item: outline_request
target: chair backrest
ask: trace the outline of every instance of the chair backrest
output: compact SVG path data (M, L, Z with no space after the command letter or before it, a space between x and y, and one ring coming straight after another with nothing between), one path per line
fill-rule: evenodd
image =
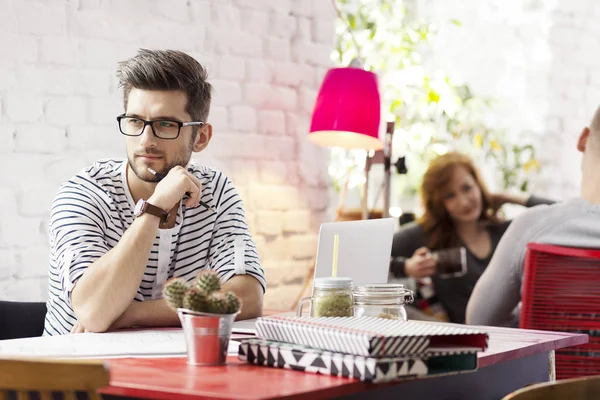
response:
M529 243L525 261L522 294L522 307L520 321L520 328L581 333L589 334L589 344L556 350L556 378L563 379L600 374L600 251L596 250L570 248L543 244Z
M101 399L96 390L109 385L109 372L102 361L65 361L10 359L1 359L0 364L0 398L7 398L7 393L12 391L17 393L17 399L28 399L31 392L39 392L39 398L43 400L52 398L52 392L63 392L63 399L76 399L76 392L87 392L89 399Z
M503 400L561 400L565 399L572 400L595 400L600 398L600 376L593 376L559 381L557 382L537 384L524 388L518 390L504 397Z
M0 340L22 338L40 336L43 334L46 311L46 304L42 302L28 302L6 301L0 301Z

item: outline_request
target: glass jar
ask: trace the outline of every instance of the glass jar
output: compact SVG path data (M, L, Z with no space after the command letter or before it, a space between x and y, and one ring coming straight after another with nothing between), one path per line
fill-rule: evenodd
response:
M314 285L313 296L302 298L298 304L296 312L298 316L302 316L302 311L303 305L307 302L311 302L310 312L310 316L317 317L352 317L354 310L353 306L352 283L352 279L343 277L315 278Z
M401 320L406 322L407 316L404 305L409 304L413 302L413 291L405 289L403 284L371 284L355 287L353 291L354 303L354 317L366 316Z

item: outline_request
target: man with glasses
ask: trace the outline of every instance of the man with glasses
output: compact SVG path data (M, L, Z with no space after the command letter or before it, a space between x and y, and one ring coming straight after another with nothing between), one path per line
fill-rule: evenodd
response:
M205 70L193 57L178 51L140 50L136 56L120 64L117 74L122 88L125 113L117 117L118 129L126 138L127 159L98 161L62 185L53 202L49 227L50 251L49 295L44 335L51 335L89 331L98 332L136 326L173 326L179 324L177 315L162 299L162 288L168 279L179 276L190 282L200 270L214 270L220 275L224 290L229 290L240 296L243 306L239 319L256 317L261 314L265 280L256 249L246 223L243 205L231 181L221 173L191 161L192 153L204 150L212 138L212 127L207 121L212 91Z

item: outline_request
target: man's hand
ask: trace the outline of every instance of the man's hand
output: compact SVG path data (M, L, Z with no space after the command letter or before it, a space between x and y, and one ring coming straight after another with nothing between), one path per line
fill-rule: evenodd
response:
M432 258L430 250L426 247L421 247L414 252L413 256L409 259L405 261L405 275L410 277L417 278L423 278L428 277L432 275L436 272L436 266L437 262Z
M176 166L158 183L153 193L148 202L167 211L171 210L184 196L188 192L189 196L184 205L189 208L198 207L201 196L201 182L191 173L181 166Z
M70 332L72 334L83 333L88 331L78 322L76 322L74 326L72 328Z
M528 196L521 194L499 193L495 193L490 195L490 202L491 200L490 206L495 213L505 204L515 204L525 206L527 202Z

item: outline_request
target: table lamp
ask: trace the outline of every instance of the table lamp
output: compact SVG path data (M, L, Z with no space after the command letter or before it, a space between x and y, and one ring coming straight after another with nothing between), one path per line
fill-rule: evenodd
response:
M325 76L316 100L309 133L309 138L313 143L327 147L338 147L349 149L379 150L383 148L383 144L379 137L381 110L381 103L376 74L361 68L344 67L330 69Z

